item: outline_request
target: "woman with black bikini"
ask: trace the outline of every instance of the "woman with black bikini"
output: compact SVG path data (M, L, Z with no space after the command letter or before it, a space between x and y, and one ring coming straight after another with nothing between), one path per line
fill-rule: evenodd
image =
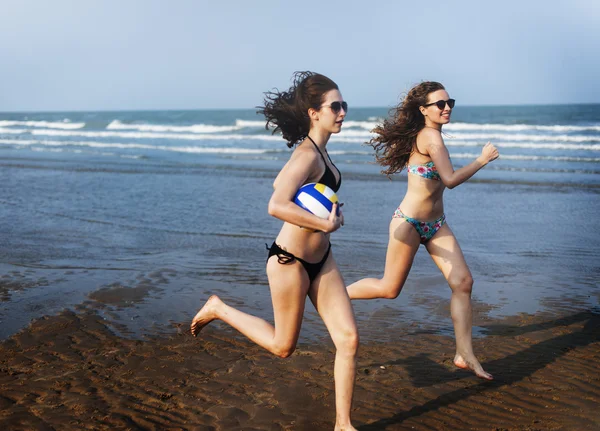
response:
M271 291L274 313L274 325L229 306L213 294L191 322L191 332L195 337L205 325L216 319L226 322L251 340L274 354L284 358L290 356L295 349L303 318L306 296L308 296L323 320L336 347L334 370L336 398L336 431L356 429L351 425L350 414L355 377L358 335L352 307L341 275L331 249L329 235L343 225L343 216L335 204L328 218L322 219L299 207L293 200L298 189L304 184L318 182L325 184L337 192L341 184L341 175L328 156L326 146L331 134L340 132L348 108L336 84L325 76L310 72L299 72L294 75L293 86L286 92L267 92L264 105L259 112L264 114L268 125L276 126L274 131L280 131L290 148L296 146L289 160L275 179L274 190L268 205L269 214L283 221L283 225L268 254L266 270Z

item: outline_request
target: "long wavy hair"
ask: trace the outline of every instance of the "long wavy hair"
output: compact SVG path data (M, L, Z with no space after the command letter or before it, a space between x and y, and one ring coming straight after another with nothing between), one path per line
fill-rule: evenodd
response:
M273 134L280 132L290 148L304 140L310 131L310 118L307 111L311 108L318 110L323 103L325 92L338 89L337 84L326 76L313 72L305 71L303 72L295 72L292 79L292 86L286 91L281 92L276 89L274 91L265 93L264 106L259 106L257 113L265 115L266 121L265 129L274 127Z
M374 148L377 163L386 168L380 172L389 176L405 168L411 155L415 148L417 135L425 126L425 118L418 108L428 103L427 98L430 93L445 89L441 83L431 81L427 81L419 84L410 89L400 104L396 107L391 109L389 117L381 124L371 131L377 135L366 143Z

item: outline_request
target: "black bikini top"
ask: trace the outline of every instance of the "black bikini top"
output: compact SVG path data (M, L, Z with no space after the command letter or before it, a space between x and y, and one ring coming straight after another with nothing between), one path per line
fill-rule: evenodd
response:
M336 192L340 189L342 180L340 171L331 160L328 153L327 155L330 162L333 167L337 170L339 176L339 180L336 184L336 179L334 173L329 167L322 153L316 144L310 136L306 136L313 144L321 156L325 164L326 169L322 177L318 182L324 184Z

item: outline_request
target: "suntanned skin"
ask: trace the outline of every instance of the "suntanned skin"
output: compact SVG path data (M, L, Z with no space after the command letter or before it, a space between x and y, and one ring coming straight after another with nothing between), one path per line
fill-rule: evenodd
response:
M317 278L311 283L305 270L299 261L284 265L278 263L277 256L273 256L268 260L266 269L272 298L275 324L240 311L226 304L214 294L194 317L191 324L191 332L195 337L210 322L218 319L233 327L257 344L274 354L283 358L288 357L294 352L299 334L304 312L305 300L307 295L324 321L336 348L334 371L336 406L336 418L335 431L356 431L350 420L350 414L356 370L356 356L358 348L358 333L350 300L332 251ZM321 219L302 209L293 202L294 195L303 184L318 181L324 174L326 161L319 155L311 142L307 138L296 149L275 180L273 193L268 206L269 214L284 221L275 242L294 255L309 262L320 262L329 247L329 234L340 228L344 221L342 211L337 215L338 204L334 204L328 219ZM327 106L336 101L344 101L339 90L332 90L324 94L323 105L319 110L311 109L307 112L311 120L310 136L324 154L331 133L339 133L346 113L343 109L337 115Z
M499 157L498 151L489 141L483 148L480 156L468 165L456 170L453 166L441 134L442 126L450 122L451 108L446 104L442 111L435 105L419 108L425 119L425 126L417 136L416 144L418 152L414 150L409 159L408 165L418 165L433 161L442 181L431 180L415 175L408 175L407 192L399 207L402 212L408 216L423 221L433 221L444 215L443 196L444 188L453 188L465 182L488 163ZM454 363L457 367L471 370L481 379L492 380L492 375L485 371L474 354L472 344L472 313L471 296L473 281L472 276L461 249L447 222L439 230L425 245L428 252L446 279L452 291L451 304L451 312L456 340L456 351ZM412 225L402 218L392 218L389 229L389 237L384 274L381 279L367 278L358 281L347 287L350 299L396 298L401 292L420 244L420 236ZM449 99L448 93L443 89L428 94L428 103Z

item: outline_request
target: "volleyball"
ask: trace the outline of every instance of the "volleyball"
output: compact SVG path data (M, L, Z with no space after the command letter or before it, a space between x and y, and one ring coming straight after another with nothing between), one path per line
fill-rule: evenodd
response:
M304 209L321 218L327 219L329 216L333 207L333 204L338 202L338 198L335 192L329 187L320 183L310 183L301 187L296 194L294 198L295 203Z

